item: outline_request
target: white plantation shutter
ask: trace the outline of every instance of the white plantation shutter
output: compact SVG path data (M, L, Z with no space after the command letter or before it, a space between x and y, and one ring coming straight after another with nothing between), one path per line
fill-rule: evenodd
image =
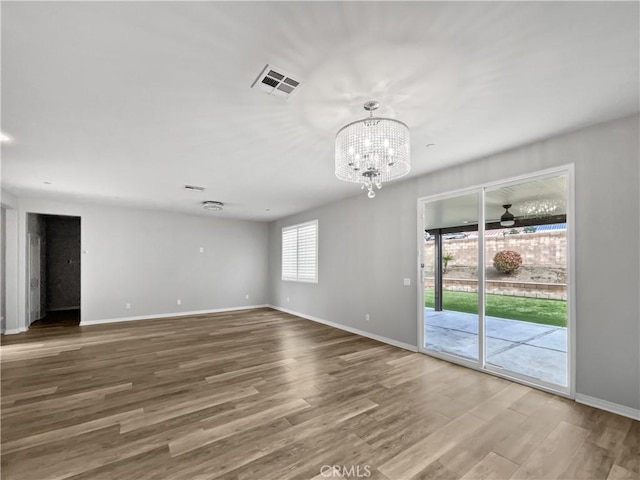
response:
M282 234L282 280L297 280L297 241L298 235L297 228L293 227L283 229Z
M298 227L298 281L317 282L317 221L301 225Z
M317 283L318 279L318 223L316 219L315 221L283 228L282 233L282 279L286 280Z

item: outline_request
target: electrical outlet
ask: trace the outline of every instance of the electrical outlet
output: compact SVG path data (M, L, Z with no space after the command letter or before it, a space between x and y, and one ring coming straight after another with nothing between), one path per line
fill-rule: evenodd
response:
M288 296L286 299L287 304L288 303L290 302L290 298Z
M411 285L411 281L410 278L404 278L403 283L404 286L409 286Z
M204 253L204 247L200 247L199 250L200 253Z
M367 312L367 314L365 314L365 321L370 321L370 316Z
M177 299L177 305L181 305L181 299Z
M245 300L249 300L249 294L246 294L245 298L247 299Z
M131 304L130 303L126 303L125 306L126 309L130 309L131 308Z

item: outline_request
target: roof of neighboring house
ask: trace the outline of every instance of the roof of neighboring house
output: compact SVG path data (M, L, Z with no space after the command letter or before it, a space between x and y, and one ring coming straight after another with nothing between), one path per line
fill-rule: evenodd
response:
M536 231L544 231L561 230L565 230L566 228L566 223L557 223L559 224L541 225L536 227Z
M557 224L539 225L534 228L536 228L535 232L554 231L559 231L566 230L566 223L559 223ZM502 236L509 235L513 228L514 227L509 228L495 229L485 231L485 236L487 237ZM477 238L477 231L471 231L469 232L465 232L464 235L469 238ZM433 240L433 237L425 234L425 240L429 241ZM523 228L521 227L516 228L519 232L523 232Z

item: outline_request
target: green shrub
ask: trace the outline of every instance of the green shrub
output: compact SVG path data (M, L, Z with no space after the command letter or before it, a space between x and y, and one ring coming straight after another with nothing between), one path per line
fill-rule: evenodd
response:
M513 251L500 251L494 256L493 263L495 269L502 273L509 274L516 272L522 264L522 259L521 255L517 252Z

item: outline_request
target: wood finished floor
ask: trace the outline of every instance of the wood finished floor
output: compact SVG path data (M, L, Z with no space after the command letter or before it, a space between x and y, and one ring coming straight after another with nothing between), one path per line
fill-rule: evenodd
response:
M30 329L44 328L63 327L61 326L76 327L80 325L80 310L63 310L61 311L55 311L47 312L44 318L37 320L30 325Z
M2 339L2 479L138 479L321 479L325 478L416 479L639 479L640 423L494 377L268 309L96 326L40 329ZM341 466L344 476L329 477L325 466Z

